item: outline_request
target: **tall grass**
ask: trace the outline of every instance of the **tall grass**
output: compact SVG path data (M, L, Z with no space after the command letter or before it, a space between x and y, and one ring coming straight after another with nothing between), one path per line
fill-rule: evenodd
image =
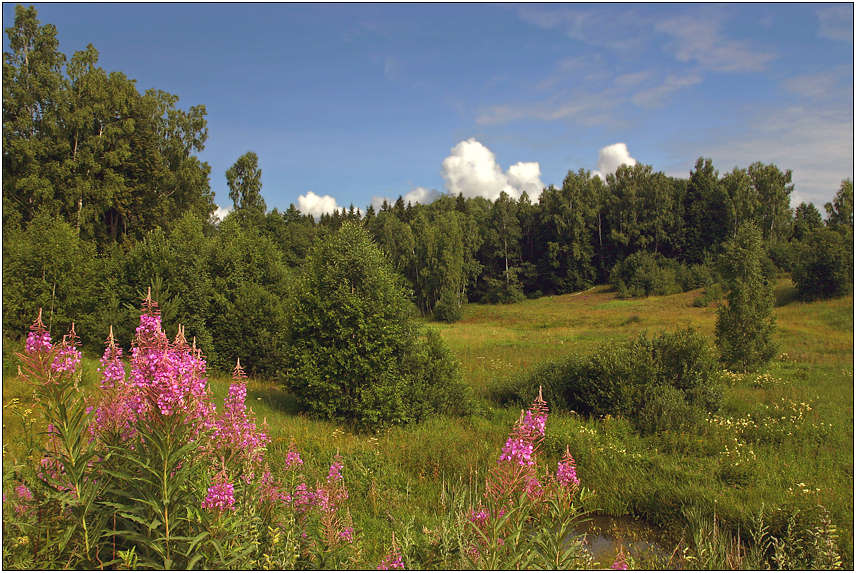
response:
M545 463L556 464L568 443L576 459L580 481L597 493L586 506L606 515L635 517L663 529L676 544L684 536L681 554L700 559L706 549L693 541L695 532L716 530L725 547L706 563L726 566L756 563L747 558L758 513L764 516L769 538L765 563L795 563L799 556L777 548L772 538L808 548L812 542L808 532L824 528L824 518L837 530L836 546L845 568L853 565L853 296L809 304L788 299L786 280L777 284L777 340L783 353L763 375L728 376L721 410L697 433L668 431L641 437L626 420L609 416L591 419L565 412L552 414L541 450ZM500 446L520 410L493 404L488 398L495 385L540 363L576 353L584 354L609 341L624 341L645 330L649 334L691 326L712 337L716 310L691 305L699 291L637 300L620 300L604 286L577 294L528 300L512 305L467 305L460 323L436 326L462 365L464 376L480 398L478 412L465 418L436 417L415 425L393 428L378 434L364 434L298 413L295 399L272 381L248 380L247 403L270 433L269 459L283 459L292 440L299 444L310 473L320 475L336 452L345 460L353 525L362 537L361 566L374 566L387 554L393 532L411 557L430 567L429 553L444 549L450 557L456 525L448 520L449 511L471 506L483 492L486 468L495 462ZM21 418L32 400L32 391L17 376L12 344L3 344L4 464L22 462L28 430ZM229 377L213 375L208 378L219 408L229 388ZM97 361L83 357L81 387L95 386ZM39 429L43 420L26 422ZM702 562L689 560L683 565L698 566Z

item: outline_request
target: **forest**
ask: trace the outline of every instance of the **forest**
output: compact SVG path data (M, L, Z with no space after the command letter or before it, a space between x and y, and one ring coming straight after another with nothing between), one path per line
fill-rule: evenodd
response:
M156 89L139 94L132 79L98 68L98 52L92 45L68 58L60 52L54 26L39 24L35 10L22 10L8 33L12 52L4 54L3 141L3 327L14 333L43 307L50 326L64 330L75 320L87 346L97 346L111 323L120 340L129 340L141 294L151 285L167 324L183 323L196 336L214 366L226 370L240 355L249 372L271 376L278 372L289 286L312 246L350 220L364 227L406 282L412 303L422 316L453 322L467 302L509 303L531 297L579 291L609 282L625 295L666 294L716 285L715 258L742 223L753 221L762 232L767 273L791 272L803 298L843 294L852 275L853 185L847 178L822 214L812 203L790 208L791 171L758 162L720 174L709 159L699 158L686 179L669 177L647 165L621 166L604 181L584 170L569 171L560 188L549 186L537 198L500 196L496 201L445 195L430 204L384 203L380 209L352 207L314 219L294 208L267 210L257 154L247 151L225 174L234 208L223 222L214 219L210 167L196 157L207 139L205 105L180 110L176 96ZM248 315L266 320L237 320ZM108 311L95 310L106 300Z
M629 444L649 439L676 451L690 446L681 440L706 425L723 402L722 365L740 376L759 376L778 353L772 345L774 285L806 303L853 296L853 181L845 177L829 203L791 205L792 171L756 161L720 172L709 158L699 157L685 178L670 177L645 164L622 165L604 178L570 168L560 187L548 186L537 197L500 195L496 200L444 194L429 204L384 201L380 208L354 206L313 218L294 207L267 209L259 157L248 149L225 174L233 209L221 220L214 216L211 167L198 158L208 139L205 104L180 107L178 96L156 89L140 93L133 78L99 68L99 53L92 45L68 57L60 51L56 27L39 22L35 8L18 7L3 60L3 346L23 352L24 378L61 380L41 387L46 419L67 421L52 451L63 461L45 482L69 471L78 499L69 501L69 489L45 486L82 526L69 532L58 554L68 561L8 561L4 540L4 567L88 567L92 566L286 568L362 567L372 559L342 552L341 541L366 530L366 553L391 569L401 566L402 550L409 567L546 567L551 561L528 562L512 548L499 549L503 538L544 545L536 555L560 555L565 566L590 566L576 549L550 537L586 506L572 456L543 433L548 410L580 416L582 430L624 418ZM310 549L290 537L281 544L293 553L256 556L240 522L187 516L172 544L157 535L166 519L154 494L146 498L156 514L130 508L136 465L148 467L143 450L117 449L116 443L144 436L150 443L212 431L218 474L183 449L171 452L182 480L211 479L208 496L176 490L171 508L181 508L193 494L206 498L201 508L232 508L239 474L249 488L273 430L264 434L246 407L247 375L272 396L281 391L314 420L329 420L362 437L403 425L433 424L441 416L483 419L472 425L514 429L499 459L536 471L521 449L542 447L560 461L558 473L542 489L555 497L548 509L534 507L530 476L494 471L485 486L496 495L461 520L475 529L459 535L460 553L439 555L387 542L388 529L343 512L346 496L339 457L307 505L327 503L314 518L303 512L259 534L267 541L307 527L319 535ZM694 329L635 338L623 346L541 364L536 369L502 371L511 377L489 388L473 387L471 366L450 330L477 317L529 305L548 305L564 296L608 292L612 303L633 305L687 293L687 312L717 312L716 348ZM71 376L81 359L72 352L68 368L48 366L70 348L99 356L108 343L100 368L121 363L122 347L132 367L147 373L140 360L182 362L196 376L185 389L197 402L187 421L211 415L198 379L206 365L213 379L235 373L222 414L206 429L178 424L166 438L162 426L138 427L134 438L118 425L87 446L63 442L89 413L122 401L112 395L79 411L59 407L79 391ZM779 536L762 547L734 535L759 553L743 565L810 566L805 538L791 553L775 545L788 530L787 516L776 514L771 525ZM103 491L85 480L86 462L103 457L117 495L95 512ZM89 510L113 545L113 561L90 554ZM528 500L499 525L488 518L517 494ZM748 504L724 516L736 532L748 520ZM529 529L535 514L554 528L543 538ZM41 345L40 337L72 330L72 337ZM733 487L748 487L750 476L722 477ZM4 349L4 394L14 358ZM300 460L293 443L283 443L281 457ZM852 538L838 549L852 567ZM758 322L756 340L734 338ZM741 303L751 307L746 316L727 315ZM736 565L707 555L709 567ZM276 489L268 471L260 488ZM251 444L242 455L231 439ZM668 566L675 562L641 561L642 565ZM636 506L633 515L658 520ZM139 424L154 413L137 410ZM224 557L229 547L236 550L234 563ZM129 531L119 533L117 511ZM841 566L840 558L814 565ZM482 430L498 440L503 430ZM272 525L272 514L253 518ZM8 488L4 442L4 492ZM172 411L158 401L162 417ZM705 558L696 539L696 559Z

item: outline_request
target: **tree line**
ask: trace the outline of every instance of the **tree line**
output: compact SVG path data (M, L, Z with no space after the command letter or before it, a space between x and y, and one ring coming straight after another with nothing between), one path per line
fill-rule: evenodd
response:
M131 78L98 67L98 53L92 45L68 58L59 51L55 26L39 24L35 9L18 6L3 63L3 333L20 332L40 308L60 330L76 319L85 343L97 345L112 323L120 341L129 342L143 285L150 285L162 308L165 326L182 322L205 350L213 367L228 368L238 355L253 373L276 376L282 357L296 279L313 246L321 245L348 220L364 228L402 278L415 313L446 321L458 320L467 301L498 303L576 291L609 281L628 296L715 285L718 256L744 223L752 222L761 232L767 272L788 271L804 298L841 295L852 289L853 181L844 179L833 201L824 205L826 220L811 202L791 210L792 172L759 162L720 175L710 159L699 158L687 178L670 177L648 165L621 166L604 180L585 170L569 171L560 187L548 186L538 197L501 195L495 200L445 195L428 205L405 203L403 198L361 211L352 206L314 219L294 208L268 210L262 194L262 171L254 152L243 154L225 174L234 209L222 222L215 219L210 166L197 158L208 137L204 105L177 108L178 97L156 89L140 94Z

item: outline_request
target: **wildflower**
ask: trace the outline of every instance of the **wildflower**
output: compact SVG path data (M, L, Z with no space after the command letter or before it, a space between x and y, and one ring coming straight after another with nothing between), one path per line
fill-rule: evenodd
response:
M568 447L566 447L566 452L561 461L559 460L556 475L556 479L560 485L567 488L579 485L580 481L576 474L575 461L571 455Z
M354 535L354 531L353 527L345 527L339 534L339 538L349 543L353 542Z
M213 509L218 511L234 509L234 486L226 480L226 475L222 472L214 477L214 483L208 488L208 492L202 504L202 509Z
M490 516L489 512L483 508L479 508L478 512L472 509L471 508L469 515L469 520L473 523L480 527L486 523Z
M343 479L340 472L344 465L338 460L331 464L327 478L328 483L342 480Z
M293 443L286 455L285 464L285 468L289 470L298 466L302 466L303 462L301 458L299 453L294 449Z
M233 382L230 386L229 391L224 403L224 413L214 422L215 430L215 438L221 447L232 449L248 462L253 463L261 462L264 448L270 440L266 433L260 431L245 404L246 390L245 377L239 359L233 373Z
M18 497L23 500L28 501L33 501L33 495L29 488L23 483L16 486L15 491Z
M522 466L531 466L536 463L532 457L534 449L533 444L524 438L516 438L512 436L507 439L503 449L499 461L512 461L517 463Z
M76 348L77 336L74 329L74 324L73 322L70 331L64 338L50 368L56 372L73 372L80 363L81 354Z
M295 510L299 512L303 512L307 510L312 506L314 498L314 494L310 491L305 483L302 483L297 486L292 499Z
M42 310L40 307L38 316L35 322L31 325L25 346L25 352L30 355L49 351L52 349L51 337L49 332L46 328L42 321Z
M404 569L403 561L400 553L397 549L393 548L393 550L384 557L381 563L376 569L380 570Z
M610 568L613 570L627 570L628 566L623 550L619 552Z
M104 389L112 388L124 381L125 373L124 367L121 360L122 352L121 347L116 346L112 327L111 325L108 338L105 342L106 346L105 350L100 361L101 367L99 371L102 375L101 388Z

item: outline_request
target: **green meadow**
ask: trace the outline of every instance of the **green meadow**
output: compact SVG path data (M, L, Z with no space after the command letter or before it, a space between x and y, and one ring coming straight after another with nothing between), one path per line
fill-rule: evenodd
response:
M554 466L568 444L583 485L595 493L587 507L596 515L628 518L656 531L667 555L636 563L645 566L698 567L701 547L696 539L704 523L714 523L717 531L746 540L755 516L808 514L823 506L835 527L844 568L853 567L853 296L819 302L796 302L790 280L780 279L776 287L778 356L764 372L742 375L724 373L724 404L698 433L663 432L643 437L624 419L608 416L594 420L566 412L551 412L541 454ZM373 567L381 559L392 532L413 557L436 540L450 509L463 508L480 494L486 472L495 461L519 410L493 402L491 391L542 362L577 353L587 353L604 344L624 341L644 331L652 334L691 325L712 339L716 317L715 307L692 306L701 291L624 301L605 286L579 293L528 300L512 305L467 304L462 320L450 325L433 323L460 362L463 375L477 401L476 413L465 418L438 417L410 426L392 428L377 434L358 434L331 423L312 419L298 412L295 399L272 381L249 380L247 402L272 436L267 459L284 456L293 440L306 463L305 474L322 479L334 454L342 455L353 523L364 544L356 567ZM6 343L3 352L3 471L19 462L28 440L39 440L43 425L33 412L32 391L18 379L14 343ZM82 387L96 386L98 357L89 356L83 360ZM208 382L221 405L230 378L212 375ZM620 542L633 543L628 532L617 534Z

